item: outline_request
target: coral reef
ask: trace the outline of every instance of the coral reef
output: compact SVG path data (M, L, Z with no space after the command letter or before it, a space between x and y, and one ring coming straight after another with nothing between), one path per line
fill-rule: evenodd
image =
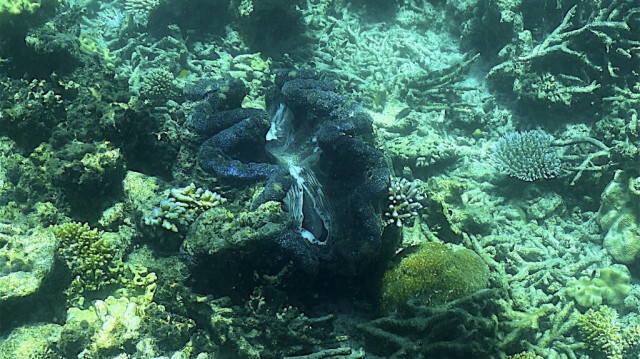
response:
M637 0L488 1L358 0L103 0L0 0L0 357L27 358L319 359L324 358L624 358L637 356L640 327L640 285L638 279L640 113L640 5Z

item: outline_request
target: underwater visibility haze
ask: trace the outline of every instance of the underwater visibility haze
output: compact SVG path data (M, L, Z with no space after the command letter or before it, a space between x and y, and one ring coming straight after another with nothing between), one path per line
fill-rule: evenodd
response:
M357 359L491 359L630 359L640 355L640 0L0 0L0 359Z

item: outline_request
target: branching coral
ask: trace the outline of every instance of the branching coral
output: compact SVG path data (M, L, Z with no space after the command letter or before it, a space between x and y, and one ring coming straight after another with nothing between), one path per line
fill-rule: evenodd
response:
M608 359L622 359L625 353L632 347L638 343L640 331L638 324L624 329L618 319L618 313L613 309L606 306L601 306L597 310L593 309L588 310L585 314L579 314L577 317L577 326L581 334L589 346L594 350L605 354Z
M583 109L592 111L594 104L599 103L603 97L614 92L618 94L627 93L634 83L633 71L627 70L637 67L637 55L640 50L640 40L633 28L637 22L640 11L637 6L637 2L626 0L600 2L594 7L575 5L568 10L559 25L543 40L534 47L532 31L523 30L518 33L517 46L508 45L502 52L503 55L510 55L508 60L492 68L488 75L490 82L513 92L521 102L536 105L538 109L545 108L555 113L563 111Z
M424 195L421 192L417 182L408 180L404 178L397 179L392 177L389 189L389 199L388 211L384 213L387 218L387 224L394 224L399 227L402 227L404 222L411 218L419 215L419 211L424 207L420 202L424 199Z
M67 294L73 299L87 291L95 291L117 282L122 273L123 267L122 261L118 257L116 249L110 241L106 239L103 232L91 228L86 224L71 222L51 227L59 243L58 253L65 263L73 279Z
M522 132L510 132L500 138L494 145L491 154L491 158L496 166L499 170L524 181L533 181L541 179L547 179L556 177L560 171L561 162L556 150L553 146L553 137L541 130L533 130Z
M483 289L472 294L455 300L444 305L420 305L415 302L409 302L409 311L394 313L358 325L357 329L363 334L367 354L391 359L444 357L487 358L495 357L497 342L495 338L498 322L493 317L499 310L494 306L502 292L494 289Z
M26 13L33 13L39 9L42 5L42 1L38 0L2 0L0 3L0 14L6 13L10 14L15 15Z

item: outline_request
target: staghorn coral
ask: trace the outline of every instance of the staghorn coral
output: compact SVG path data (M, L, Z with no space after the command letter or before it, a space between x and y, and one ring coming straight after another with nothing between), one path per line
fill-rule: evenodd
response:
M505 61L493 67L487 75L488 83L501 91L510 92L516 97L519 104L527 108L537 119L550 119L563 121L580 113L590 114L600 110L607 113L611 108L606 104L614 98L621 100L632 100L633 95L631 89L636 81L633 70L638 64L638 45L640 38L635 28L638 20L638 2L631 0L615 0L600 2L565 2L554 15L554 10L532 13L533 7L527 2L520 2L507 12L513 16L505 22L513 22L513 39L498 53ZM540 21L558 26L532 30L526 26L526 22ZM548 32L546 37L540 39L538 34ZM549 116L540 116L541 112Z
M144 26L146 26L148 20L149 14L153 11L160 5L161 1L159 0L125 0L125 10L133 17L135 21Z

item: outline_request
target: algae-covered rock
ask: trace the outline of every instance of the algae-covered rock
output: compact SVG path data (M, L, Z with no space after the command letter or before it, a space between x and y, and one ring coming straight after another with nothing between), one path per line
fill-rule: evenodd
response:
M0 314L4 310L3 306L23 300L27 297L36 295L44 280L53 268L56 243L53 235L45 230L28 235L0 233Z
M74 307L68 309L61 340L56 345L58 351L66 357L108 358L123 357L145 358L156 357L183 348L188 341L195 327L194 321L190 319L176 315L166 310L164 306L152 302L152 298L144 296L132 297L118 297L110 296L105 299L96 301L86 309ZM82 349L82 355L77 354Z
M452 247L436 242L430 242L420 246L415 253L410 254L404 258L394 267L388 270L384 275L382 282L381 306L384 312L390 312L400 308L406 302L411 299L415 300L426 305L439 305L472 293L487 286L489 273L488 267L476 253L463 247L456 246Z
M159 188L158 179L154 177L148 176L138 172L128 171L123 181L123 188L125 200L125 206L135 217L139 218L139 222L142 222L142 219L146 214L151 213L152 209L157 201L155 201L156 193Z
M438 234L439 238L446 241L459 240L459 236L464 232L485 234L490 232L496 225L493 213L498 203L497 199L493 198L483 190L480 184L471 180L451 178L443 176L431 177L427 182L427 198L426 203L429 225L434 228L441 228Z
M0 342L0 358L40 359L49 358L58 358L52 350L51 343L59 341L62 327L60 325L39 323L14 329L4 341Z
M0 126L3 135L14 141L16 147L27 149L33 149L50 136L57 123L64 117L64 107L60 92L51 81L34 79L32 80L3 78L1 86L3 90L0 99ZM3 15L0 9L0 31L3 30ZM4 31L0 36L0 42L6 36L10 35ZM9 53L4 53L0 58L6 57ZM24 35L21 33L21 41L24 42ZM5 51L9 49L4 46Z
M292 220L288 213L283 211L282 203L271 201L263 204L253 211L246 209L236 212L232 212L224 206L215 207L201 214L193 224L183 244L183 251L190 256L197 267L192 270L196 290L209 292L213 291L218 295L229 295L241 293L249 294L259 277L258 273L274 275L288 265L292 259L290 253L282 249L281 242L291 239L287 235L291 233Z
M454 145L452 140L441 136L434 132L428 134L420 133L413 133L407 136L401 136L393 139L386 142L385 149L388 156L392 159L394 168L400 170L405 167L409 167L415 173L433 173L437 169L442 169L455 163L460 157L460 148Z
M209 255L219 255L231 252L260 252L259 248L265 245L265 241L272 242L274 238L291 228L291 221L282 208L282 203L271 201L262 205L254 211L245 211L238 213L233 213L223 207L216 207L204 213L196 220L188 237L184 243L184 249L189 253L196 256Z
M105 202L112 200L119 195L125 172L125 160L120 150L107 141L87 143L75 141L56 149L48 143L44 143L33 150L28 160L16 167L15 174L21 176L20 186L22 190L27 191L32 200L42 200L52 201L59 210L68 205L73 210L75 218L94 219L104 210Z
M73 337L80 340L87 335L90 337L86 346L86 354L92 357L109 357L121 351L124 347L133 345L139 339L143 313L143 309L140 305L125 298L108 297L104 301L98 300L89 308L85 310L73 307L68 310L66 323L63 332L66 340L73 341Z

